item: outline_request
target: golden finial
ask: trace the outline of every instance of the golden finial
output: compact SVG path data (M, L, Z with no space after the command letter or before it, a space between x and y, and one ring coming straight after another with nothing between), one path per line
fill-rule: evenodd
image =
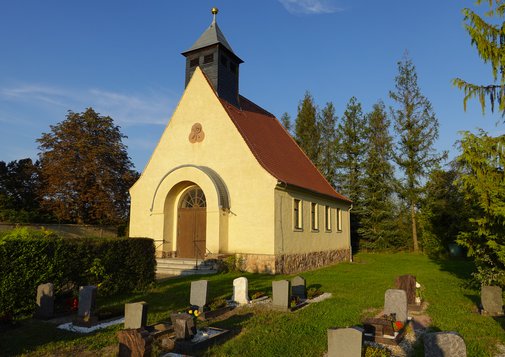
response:
M218 8L214 7L211 9L211 13L214 15L218 14L219 11Z

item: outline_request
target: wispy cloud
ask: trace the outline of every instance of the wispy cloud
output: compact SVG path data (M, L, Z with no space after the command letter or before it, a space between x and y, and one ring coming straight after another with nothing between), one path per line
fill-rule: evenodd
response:
M58 87L35 84L25 84L14 87L6 88L0 88L0 100L12 102L21 102L34 107L41 106L57 106L66 110L81 111L88 107L92 107L103 115L109 115L121 126L131 125L148 124L162 125L166 124L177 100L165 90L146 90L147 94L123 93L94 88L90 89L78 89Z
M278 0L290 14L306 14L310 15L319 14L325 14L343 11L343 9L336 4L334 0Z

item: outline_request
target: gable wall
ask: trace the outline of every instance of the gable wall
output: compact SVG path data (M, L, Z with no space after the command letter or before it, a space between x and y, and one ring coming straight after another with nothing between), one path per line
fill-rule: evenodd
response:
M176 209L169 210L166 206L166 197L172 195L177 198L177 192L172 190L173 184L179 180L191 181L191 177L185 177L186 173L196 176L202 185L208 200L207 243L212 253L252 253L273 254L274 246L274 188L277 181L260 166L225 111L200 69L197 68L141 177L130 191L132 200L130 226L130 236L146 236L156 239L158 245L164 237L163 226L165 226L165 237L170 236L172 248L175 249L176 223ZM220 211L210 182L196 170L179 170L163 179L166 174L176 167L189 164L208 167L215 171L223 180L227 187L230 200L230 212ZM192 125L197 122L201 123L205 137L203 141L198 143L190 143L188 139ZM157 186L158 187L152 213L150 209ZM166 222L170 222L168 229Z

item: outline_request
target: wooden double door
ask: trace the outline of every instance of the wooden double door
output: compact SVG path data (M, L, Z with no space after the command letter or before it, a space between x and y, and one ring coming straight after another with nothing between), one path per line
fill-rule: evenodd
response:
M177 256L183 258L196 258L203 259L206 252L206 203L205 196L200 188L196 186L187 190L181 199L178 211L177 234Z

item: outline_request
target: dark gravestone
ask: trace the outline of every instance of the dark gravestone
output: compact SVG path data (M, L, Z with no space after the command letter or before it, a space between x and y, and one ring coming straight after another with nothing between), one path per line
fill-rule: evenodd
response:
M147 326L147 316L148 304L145 302L139 302L135 303L131 303L125 304L124 329L136 329Z
M138 329L130 329L119 331L117 334L119 342L119 357L147 357L151 356L153 338L148 331L142 328Z
M190 299L190 304L199 307L200 312L204 311L203 308L207 303L208 291L208 280L200 280L191 282Z
M424 335L424 341L425 357L467 357L466 346L463 339L457 333L453 332L438 332L434 333L428 333Z
M97 286L81 286L79 290L79 296L78 315L76 319L74 320L74 324L84 326L90 326L96 323L98 319L95 314L96 304L96 300Z
M499 316L504 314L503 309L503 302L502 289L497 286L482 286L481 291L481 302L483 310L483 314L487 314L493 316Z
M295 276L291 281L292 291L292 295L301 299L305 299L307 298L306 291L306 282L304 278L299 276Z
M385 293L384 314L388 315L392 314L396 314L396 321L406 322L408 317L408 312L407 299L406 294L404 290L394 289L388 289Z
M328 352L327 357L359 357L363 356L361 352L362 348L363 330L356 328L338 328L334 329L327 329L328 339Z
M35 315L37 318L46 319L52 318L54 313L54 285L51 283L45 283L47 284L42 284L38 286L37 291L37 298L36 302L37 306L37 310Z
M195 319L192 315L185 313L179 314L172 314L171 319L175 334L175 338L178 340L190 340L196 333L196 323Z
M415 304L416 302L416 280L415 276L411 275L404 275L397 277L395 281L395 285L396 289L400 289L405 291L406 293L407 299L407 303L410 304Z
M282 280L278 281L272 281L272 306L277 309L288 310L290 303L290 293L291 291L290 286L290 282L287 280Z

